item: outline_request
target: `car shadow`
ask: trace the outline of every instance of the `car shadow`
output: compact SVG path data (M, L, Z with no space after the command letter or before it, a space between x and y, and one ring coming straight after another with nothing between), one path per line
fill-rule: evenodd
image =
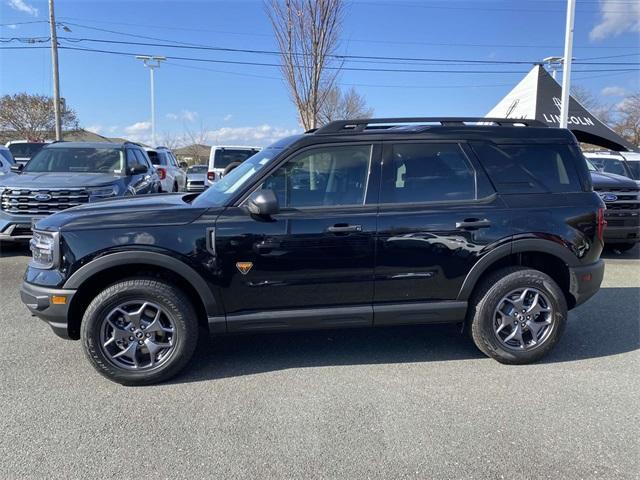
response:
M31 254L28 242L4 242L0 241L0 258L4 258L24 256L30 256Z
M637 243L634 248L624 252L617 251L611 248L605 247L600 257L606 260L607 259L615 259L620 260L629 259L634 260L640 259L640 243Z
M327 330L323 331L220 336L202 341L189 368L169 383L184 383L220 379L290 369L314 367L400 363L414 363L477 359L484 359L467 335L461 335L459 325L429 325L362 329ZM604 288L588 303L572 311L566 331L557 346L542 362L553 363L583 360L620 354L640 348L640 288ZM627 305L623 310L619 305Z

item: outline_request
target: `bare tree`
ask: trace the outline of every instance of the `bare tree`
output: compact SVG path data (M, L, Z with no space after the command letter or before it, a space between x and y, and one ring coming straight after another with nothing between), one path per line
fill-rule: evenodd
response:
M586 109L595 115L602 122L611 126L614 122L614 109L612 105L601 103L595 95L588 89L580 85L574 85L571 89L571 96L581 104Z
M370 118L373 114L373 109L367 106L365 98L356 91L353 87L344 92L337 86L333 86L326 94L318 115L319 124L325 124L334 120L364 118Z
M165 146L171 150L173 150L179 147L184 143L175 133L165 132L162 136L162 145Z
M614 130L628 141L635 146L640 146L640 91L628 96L618 104L616 110L617 118L614 126Z
M317 127L320 109L325 95L333 88L338 70L330 71L338 45L343 15L343 0L265 0L265 6L274 31L281 55L282 71L289 90L290 97L296 106L303 128L310 129Z
M208 147L209 137L209 131L201 121L200 127L196 130L193 130L185 126L185 133L184 138L188 144L185 147L186 155L192 159L186 163L191 165L200 163L200 157L205 149Z
M52 98L42 95L33 95L25 93L0 96L0 128L4 130L10 130L16 133L16 136L27 139L44 139L53 132L55 124L55 118ZM67 107L65 102L62 102L61 111L62 125L63 129L78 129L78 122L76 113Z

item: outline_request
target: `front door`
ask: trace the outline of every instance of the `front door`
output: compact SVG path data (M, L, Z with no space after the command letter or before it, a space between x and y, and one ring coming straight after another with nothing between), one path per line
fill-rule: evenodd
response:
M217 220L215 230L215 246L222 277L222 297L227 317L227 327L231 331L271 328L312 328L351 325L372 325L372 313L374 257L374 240L376 229L376 206L366 201L377 194L377 188L368 189L368 184L376 182L380 152L379 147L369 144L351 144L309 148L290 157L257 188L274 190L279 200L281 212L269 218L253 217L241 206L227 208Z

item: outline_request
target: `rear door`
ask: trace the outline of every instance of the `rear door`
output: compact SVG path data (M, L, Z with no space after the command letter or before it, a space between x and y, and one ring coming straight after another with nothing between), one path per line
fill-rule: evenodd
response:
M504 208L483 171L477 163L467 145L454 142L411 142L384 143L378 226L374 305L376 325L396 323L424 323L430 310L429 302L456 299L465 277L486 246L509 234L503 230ZM399 304L404 304L399 315Z
M279 198L281 212L268 219L252 217L242 206L228 208L217 218L215 233L215 248L224 280L222 294L229 331L269 328L330 327L340 325L372 325L374 255L374 238L376 230L376 206L365 201L377 195L376 183L381 148L371 143L312 147L292 155L257 188L272 189Z

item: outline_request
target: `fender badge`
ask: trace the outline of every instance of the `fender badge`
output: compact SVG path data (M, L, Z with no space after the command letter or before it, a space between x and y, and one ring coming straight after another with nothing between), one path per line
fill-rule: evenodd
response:
M246 275L251 269L254 263L250 262L237 262L236 265L237 268L242 275Z

